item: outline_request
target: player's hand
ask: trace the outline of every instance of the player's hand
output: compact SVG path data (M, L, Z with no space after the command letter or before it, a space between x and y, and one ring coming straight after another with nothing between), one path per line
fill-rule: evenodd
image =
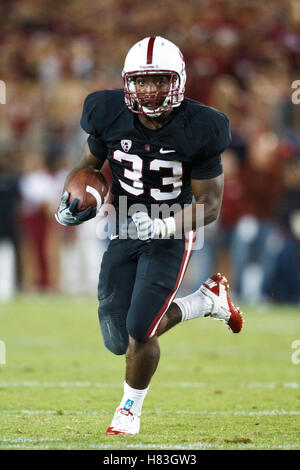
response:
M76 212L76 208L80 199L74 199L70 205L68 205L69 195L68 191L66 191L62 194L60 205L56 213L55 212L55 217L58 223L65 226L70 226L77 225L92 218L96 216L96 207L87 207L84 211Z
M161 219L157 218L152 220L147 213L143 212L137 212L132 215L132 219L136 227L137 235L138 239L142 240L146 240L156 238L168 238L175 233L175 219L172 217L165 219Z

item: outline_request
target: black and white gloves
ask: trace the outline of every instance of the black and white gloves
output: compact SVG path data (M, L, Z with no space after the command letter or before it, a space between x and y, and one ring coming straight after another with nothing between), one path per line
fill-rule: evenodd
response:
M76 212L76 208L80 199L74 199L70 205L68 205L69 194L67 190L62 194L60 205L55 215L57 222L65 226L70 226L77 225L92 218L96 216L96 207L89 207L81 212Z
M174 217L171 217L164 219L155 218L157 219L151 219L147 213L143 212L137 212L131 216L135 226L138 239L142 240L146 240L156 238L160 239L167 238L175 234L176 226Z
M128 226L127 224L121 228L121 233L124 238L131 238L145 241L151 239L164 239L174 235L176 230L176 226L174 217L171 217L163 219L151 219L146 212L137 212L131 216L132 221ZM78 225L96 216L96 207L90 207L77 213L76 208L80 199L74 199L71 204L68 204L69 196L68 190L62 194L60 205L55 215L57 222L65 226L71 226Z

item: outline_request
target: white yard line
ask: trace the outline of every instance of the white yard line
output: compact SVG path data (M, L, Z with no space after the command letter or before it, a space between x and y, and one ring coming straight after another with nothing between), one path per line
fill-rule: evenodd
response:
M185 445L169 444L145 444L141 443L129 444L113 443L107 444L91 443L84 445L73 445L63 444L60 439L56 439L60 443L57 446L32 444L33 445L19 444L17 443L13 444L14 440L11 440L11 444L4 445L0 444L0 449L28 449L33 448L37 450L43 450L50 449L54 447L64 450L88 449L93 450L131 450L137 449L146 450L174 450L176 454L176 450L191 450L226 449L230 448L239 449L255 449L259 450L274 449L283 449L287 450L292 449L299 449L299 445L286 445L282 444L278 445L262 444L258 445L252 444L238 444L230 443L226 445L221 445L209 443L190 443ZM45 442L54 442L54 440L45 440Z
M25 443L44 442L63 442L65 441L61 438L26 438L20 437L18 438L0 438L0 444L8 442L9 443Z
M250 411L243 410L235 411L194 411L182 410L180 411L176 410L175 413L184 414L196 414L214 416L227 416L225 415L232 416L259 416L292 415L300 415L300 411L273 410Z
M247 410L227 411L227 410L222 411L200 410L167 410L155 409L153 410L144 410L142 415L165 415L169 414L186 415L218 416L277 416L281 415L294 416L300 416L300 410L286 410L282 409L264 410L249 411ZM22 409L18 410L15 409L11 410L0 410L0 414L16 415L20 415L24 414L29 415L53 415L57 416L72 415L90 415L99 416L103 415L103 412L95 410L48 410L42 409L38 410Z
M82 382L78 381L74 382L66 382L62 381L54 382L27 381L26 381L0 381L0 388L5 388L10 387L14 388L23 387L27 387L32 388L30 387L53 388L88 388L97 387L101 388L114 387L120 387L124 385L121 383L115 383L113 384L109 383L87 382Z
M160 383L157 385L164 387L196 388L225 387L255 388L289 388L296 389L300 388L300 383L296 382L248 382L238 384L234 383L219 383L189 382L171 382L169 383ZM29 381L0 381L0 388L36 387L47 388L107 388L122 387L124 383L116 383L84 382L79 381L73 382L67 382L63 381L51 382Z

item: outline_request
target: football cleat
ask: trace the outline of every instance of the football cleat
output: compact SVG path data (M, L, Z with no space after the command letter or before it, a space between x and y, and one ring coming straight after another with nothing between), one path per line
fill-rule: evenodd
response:
M109 435L126 434L131 435L138 434L140 427L140 416L124 408L118 408L115 413L110 427L107 429L106 434Z
M219 272L209 278L200 288L200 291L212 300L213 306L209 316L214 319L223 321L233 333L239 333L243 326L243 318L239 308L234 306L228 294L229 284L225 276L222 276Z

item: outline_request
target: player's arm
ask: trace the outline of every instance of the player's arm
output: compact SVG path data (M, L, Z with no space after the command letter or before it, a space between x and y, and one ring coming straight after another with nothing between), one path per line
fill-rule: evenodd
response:
M167 238L170 236L196 229L211 223L216 220L219 214L222 200L224 180L222 173L219 176L204 180L199 180L193 179L191 183L193 193L195 198L195 202L184 209L176 213L174 217L170 217L163 219L156 219L152 220L145 212L138 212L132 215L136 228L139 239L144 240L151 238ZM199 205L204 205L204 218L203 211L197 211Z
M192 190L194 195L195 201L192 205L177 213L174 218L175 219L176 233L184 233L184 227L194 230L211 223L217 219L220 211L223 196L224 178L222 174L214 178L203 180L199 180L193 179L191 182ZM204 218L198 216L203 214L202 211L197 211L197 206L203 205L204 211Z
M64 191L73 175L78 171L85 168L90 168L100 170L105 162L105 158L101 158L94 156L91 152L89 147L88 142L86 142L83 147L83 148L80 159L78 162L69 173L66 178L64 186Z
M83 148L81 156L79 161L73 169L69 173L66 178L62 195L59 207L55 215L56 220L62 225L68 226L77 225L96 216L96 207L88 207L83 211L77 212L76 209L78 203L78 199L74 199L71 204L68 203L69 199L69 194L66 189L70 180L76 172L84 168L101 169L105 161L105 158L94 157L89 148L88 142L86 142Z

